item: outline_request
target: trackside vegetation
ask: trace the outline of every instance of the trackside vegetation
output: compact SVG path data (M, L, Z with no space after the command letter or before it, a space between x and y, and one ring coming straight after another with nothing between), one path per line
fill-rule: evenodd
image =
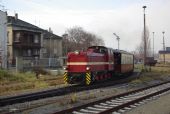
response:
M170 77L170 66L161 65L151 66L152 67L148 66L146 71L143 66L141 64L139 65L135 65L135 69L139 70L140 71L141 71L140 77L136 79L131 81L132 84L140 84L145 83L145 84L150 81L157 80L161 80L163 81L167 79L167 77Z
M21 72L9 71L1 69L0 70L0 95L7 95L14 94L31 91L36 90L34 91L46 88L49 88L57 86L64 86L63 76L61 75L53 76L55 75L50 75L50 73L39 72L41 71L40 69L38 73L39 75L37 79L37 72L31 71L33 72ZM130 84L147 84L147 82L154 80L162 80L162 81L166 80L167 79L165 78L170 76L170 66L158 65L151 67L151 71L147 70L148 71L143 70L143 69L142 65L135 65L135 71L141 71L140 77L139 77L136 79L131 81ZM74 93L71 98L72 98L72 102L76 102L76 96Z
M51 86L55 86L59 84L62 84L62 76L52 76L48 74L49 75L40 75L38 79L35 72L17 72L19 73L13 72L8 72L10 71L0 69L0 95L11 94L15 93L19 91L25 91L34 89L38 89L47 88Z

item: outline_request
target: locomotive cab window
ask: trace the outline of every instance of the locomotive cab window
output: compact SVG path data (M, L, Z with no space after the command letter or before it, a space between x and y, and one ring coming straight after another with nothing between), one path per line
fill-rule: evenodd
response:
M93 46L95 47L90 47L89 46L88 51L97 53L101 53L105 54L107 52L105 48L103 47L97 46Z

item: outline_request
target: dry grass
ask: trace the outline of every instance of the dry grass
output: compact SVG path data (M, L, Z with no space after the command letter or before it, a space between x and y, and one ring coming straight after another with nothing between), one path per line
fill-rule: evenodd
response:
M162 66L164 67L160 66L162 67L158 66L153 66L155 67L151 67L151 71L150 72L148 71L143 71L138 79L133 80L129 83L134 84L139 84L146 83L153 80L165 80L166 75L167 76L170 76L170 67L168 66ZM135 67L136 69L140 69L142 72L142 68L143 68L141 65L139 66L136 65Z
M63 79L62 75L58 76L53 76L46 74L48 75L40 75L38 80L37 77L36 79L35 73L30 72L22 73L11 73L7 71L3 70L0 70L0 95L12 94L21 92L26 91L30 91L34 89L38 89L47 88L49 87L58 85L63 84ZM151 72L142 72L141 76L137 79L130 82L132 83L139 84L141 83L145 83L152 80L164 80L165 75L166 76L169 76L170 72L170 67L162 66L157 66L155 67L151 67ZM142 70L143 68L143 66L141 65L135 65L135 69L138 70ZM73 98L72 101L75 102L74 95L71 97ZM90 95L90 97L94 97L94 95Z
M0 70L0 95L12 94L25 91L34 89L38 89L47 88L51 86L55 86L61 84L63 84L63 81L62 76L57 76L45 75L41 75L38 80L37 77L36 79L35 73L30 72L22 73L11 73L7 71L3 70Z
M152 72L163 73L170 73L170 66L162 66L164 67L158 66L154 66L156 67L151 67Z
M70 98L70 104L76 103L77 101L77 94L76 93L72 93L70 96L71 100Z

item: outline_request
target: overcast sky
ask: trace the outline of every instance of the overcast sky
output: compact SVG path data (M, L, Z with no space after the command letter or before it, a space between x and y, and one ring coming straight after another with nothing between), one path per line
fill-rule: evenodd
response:
M165 31L165 36L166 46L170 46L170 0L0 0L0 4L4 5L7 10L9 15L14 15L15 12L18 13L20 19L29 22L38 26L44 29L51 27L54 33L61 36L65 32L67 28L70 28L75 26L79 26L90 32L92 32L100 36L104 39L106 46L110 47L117 48L117 44L116 37L112 34L115 33L120 37L120 49L131 51L135 50L135 48L140 44L143 27L143 11L142 6L145 5L147 6L146 13L146 23L149 29L151 41L152 44L152 32L155 32L155 50L157 51L162 49L162 31Z

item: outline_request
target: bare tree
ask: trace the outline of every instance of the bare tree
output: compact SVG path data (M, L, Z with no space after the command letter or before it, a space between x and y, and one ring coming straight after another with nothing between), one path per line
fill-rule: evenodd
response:
M68 52L78 50L82 50L86 49L90 46L97 45L104 45L104 42L102 38L92 33L85 31L83 28L79 27L72 27L74 28L67 29L64 35L62 36L64 36L63 39L63 49L67 51L64 52Z
M140 43L136 48L136 54L144 58L144 35L142 32L142 39ZM151 55L151 48L149 36L149 30L146 26L146 57L150 57Z

